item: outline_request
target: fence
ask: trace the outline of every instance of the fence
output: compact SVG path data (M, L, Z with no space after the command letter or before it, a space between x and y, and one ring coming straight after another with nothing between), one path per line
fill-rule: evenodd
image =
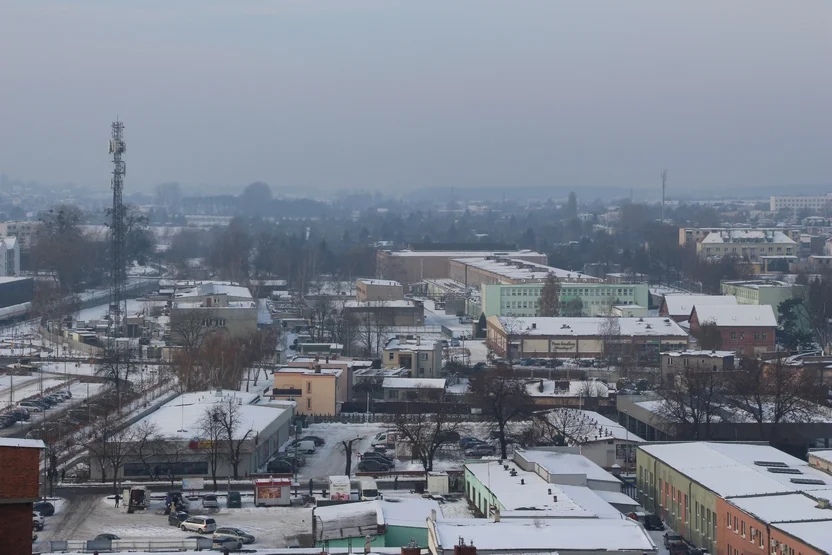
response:
M410 403L410 413L401 412L401 413L392 412L386 413L343 413L334 416L330 415L308 415L308 419L309 423L343 423L347 424L376 423L393 423L401 421L417 421L424 414L436 411L436 405L425 404L425 410L421 410L415 403ZM460 411L459 414L463 415L465 421L488 421L487 417L481 414L469 414L466 406L464 411Z
M133 551L156 552L179 551L198 551L211 549L212 540L209 536L204 538L182 539L121 540L69 540L44 542L48 547L48 551L53 553L80 552L84 553L104 551L110 552ZM44 546L36 544L32 552L42 552Z

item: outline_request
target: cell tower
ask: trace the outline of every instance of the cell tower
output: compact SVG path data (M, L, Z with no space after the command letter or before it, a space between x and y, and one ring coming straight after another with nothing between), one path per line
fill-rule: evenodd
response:
M112 131L109 146L109 152L112 156L113 167L111 184L113 191L113 203L111 211L111 280L108 336L113 339L119 336L122 323L122 318L126 311L126 265L124 249L125 245L125 230L123 196L124 179L126 172L126 165L121 156L126 152L126 144L123 138L124 124L117 120L111 125Z
M667 177L668 173L667 169L663 169L661 173L662 192L661 209L661 220L663 224L665 220L665 201L666 189Z

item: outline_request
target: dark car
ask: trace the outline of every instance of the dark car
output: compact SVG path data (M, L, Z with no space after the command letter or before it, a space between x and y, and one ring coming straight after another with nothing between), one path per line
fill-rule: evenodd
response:
M183 521L188 519L190 516L188 512L182 511L173 511L168 516L168 525L179 527Z
M53 504L49 502L43 501L33 503L33 510L37 512L46 517L53 516L55 513L55 508Z
M388 469L392 469L395 465L392 461L385 459L369 456L367 457L362 457L361 462L368 461L377 463L379 465L384 467Z
M680 535L667 532L663 536L664 546L669 549L674 545L683 544L685 543L683 537Z
M226 507L231 508L241 508L242 504L240 492L236 491L229 491L226 500Z
M442 442L458 442L460 439L460 434L455 431L448 431L441 434L439 438Z
M120 537L114 534L107 533L103 533L98 535L93 539L96 541L112 541L121 539Z
M268 473L286 474L291 474L295 472L295 468L290 462L286 460L278 459L279 460L274 460L268 463L267 468Z
M373 458L378 458L386 460L390 462L394 462L394 458L383 453L384 452L372 451L367 451L362 454L362 458L366 457Z
M477 444L466 450L465 453L466 456L488 456L496 454L496 449L494 446L486 444Z
M464 437L460 439L458 443L461 448L466 449L474 445L484 443L483 441L475 437L468 436L470 437Z
M301 438L300 441L312 441L314 442L316 446L321 446L325 444L326 443L324 439L318 436L310 435L308 435Z
M14 416L6 414L8 415L0 415L0 428L4 428L9 427L15 424L17 420Z
M487 364L484 362L478 362L473 366L473 370L477 371L484 370L487 368Z
M19 421L26 421L30 420L30 415L29 411L22 407L18 407L10 411L9 414L14 416Z
M660 517L653 514L649 514L644 516L644 526L647 530L651 530L660 531L664 530L664 525Z
M389 464L379 460L371 459L367 459L359 462L357 466L357 470L365 472L387 472L391 468Z

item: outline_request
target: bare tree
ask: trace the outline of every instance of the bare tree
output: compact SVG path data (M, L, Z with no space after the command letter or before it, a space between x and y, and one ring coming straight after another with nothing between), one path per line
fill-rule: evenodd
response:
M225 436L222 421L222 408L217 405L206 407L197 424L198 434L197 449L205 454L209 464L209 468L215 492L217 488L217 473L219 464L223 454L223 448Z
M225 456L232 468L233 476L235 480L239 479L238 470L244 451L244 447L248 445L255 436L255 432L250 428L241 435L239 433L242 423L241 407L237 403L237 398L233 397L229 397L222 403L217 405L216 407L223 438L226 443L227 449Z
M216 317L216 311L211 309L205 310L184 310L171 319L170 325L171 339L174 344L182 346L187 353L192 353L198 349L213 329L205 324Z
M584 412L569 408L559 408L548 411L540 412L534 414L530 424L523 437L523 443L528 446L543 445L554 445L581 444L584 438L588 437L595 428L591 420Z
M134 438L133 452L139 459L143 465L147 474L150 479L158 479L153 462L158 455L161 449L162 438L159 434L158 426L154 422L148 421L143 421L136 425Z
M676 430L676 435L689 440L708 440L711 436L711 424L720 412L719 395L724 392L725 381L722 373L706 371L704 372L689 368L675 375L675 381L663 385L658 391L661 400L657 411L658 415Z
M96 374L105 378L112 383L116 393L118 401L118 410L121 411L121 402L124 395L131 387L130 376L136 371L138 366L134 359L134 353L132 349L115 346L111 346L106 349L104 354L98 361L95 370Z
M786 365L783 359L779 357L767 362L757 358L745 358L741 360L739 371L731 373L728 402L734 409L746 414L758 424L761 439L778 440L778 424L788 422L809 422L818 416L822 407L815 402L821 392L819 376L814 372L803 368L797 368ZM771 424L771 436L766 438L766 424Z
M558 316L560 311L560 283L554 273L549 273L542 288L538 304L538 315L544 317L551 317Z
M514 370L506 367L490 369L486 372L475 373L470 379L469 394L472 405L481 408L483 414L487 416L492 427L499 441L502 458L507 458L507 427L510 422L529 415L531 411L532 402L526 388L526 383L515 374Z
M619 360L621 339L620 319L612 314L603 317L599 327L598 334L603 338L602 352L607 364L607 370L611 366L617 364Z
M352 468L352 459L353 447L354 443L362 439L359 437L341 441L339 447L339 451L345 455L345 469L344 473L346 476L350 476Z
M125 462L134 454L135 444L137 433L136 429L129 426L125 426L118 421L117 416L111 413L106 413L97 420L93 427L92 437L87 445L90 452L98 458L102 469L102 478L106 480L105 466L112 471L112 482L114 493L118 496L118 475Z
M421 412L414 414L397 414L393 423L400 435L411 443L413 450L422 464L426 474L433 470L433 464L436 453L444 444L452 442L454 435L459 433L463 425L462 419L455 413L453 403L443 397L435 405L435 411L431 414Z
M722 334L714 321L708 321L700 324L694 335L698 343L700 349L705 350L720 350L723 346Z

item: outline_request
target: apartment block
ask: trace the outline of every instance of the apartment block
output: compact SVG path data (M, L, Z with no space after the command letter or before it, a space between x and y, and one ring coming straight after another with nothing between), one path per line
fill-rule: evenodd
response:
M571 316L595 316L609 313L611 306L636 306L647 307L649 294L647 283L630 284L572 281L561 281L560 285L559 300L561 314ZM487 317L494 316L505 316L528 317L539 315L538 304L545 284L541 282L516 284L481 284L482 313Z
M498 256L492 257L468 258L458 258L450 260L449 264L450 278L469 287L479 287L484 284L500 284L511 285L529 283L544 282L550 275L554 275L558 280L568 282L593 283L602 281L601 279L575 271L566 270L523 259Z
M793 229L781 228L732 228L724 227L702 228L681 227L679 230L679 242L680 246L689 246L694 245L700 242L711 233L717 233L739 231L781 232L797 243L798 243L802 231L798 228Z
M800 196L771 196L770 201L770 211L776 212L782 209L789 209L798 210L802 209L815 210L824 210L829 208L832 203L832 193L827 193L824 195Z
M799 252L800 237L794 240L781 231L735 229L709 233L706 237L696 244L696 252L702 258L716 258L726 256L734 256L755 262L759 262L763 256L773 256L777 255L796 256Z
M389 340L384 348L382 359L383 368L399 368L409 370L411 377L438 378L442 371L442 356L443 346L441 342L424 340L419 336L405 335L400 335Z

